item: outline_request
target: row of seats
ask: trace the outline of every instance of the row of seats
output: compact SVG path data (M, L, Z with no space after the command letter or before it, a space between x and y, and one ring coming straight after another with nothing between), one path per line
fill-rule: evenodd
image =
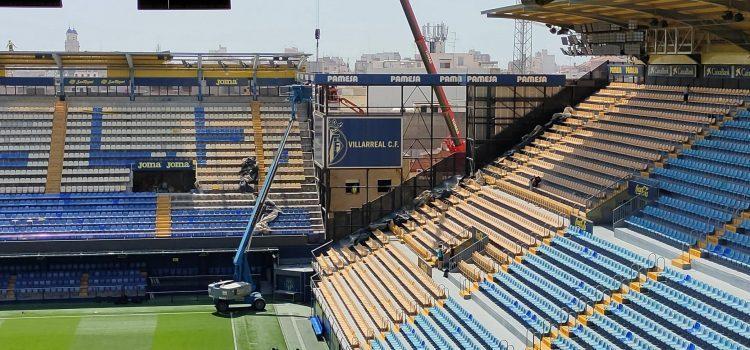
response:
M50 138L52 131L51 121L53 117L51 108L39 109L28 109L13 107L4 107L0 112L0 161L0 168L9 173L0 179L0 193L41 193L45 191L47 160L49 158Z
M703 250L708 258L742 271L749 271L750 252L746 250L748 239L741 230L737 233L726 230L724 226L731 223L737 213L750 209L750 186L747 185L750 180L750 156L742 153L744 149L750 147L750 129L743 128L745 121L744 110L735 113L735 119L725 122L720 129L711 131L705 139L697 140L692 148L685 150L676 158L671 158L666 161L663 168L655 168L650 176L663 192L655 203L644 208L638 216L629 218L626 222L637 231L660 238L666 243L682 248L695 245L700 241L708 241Z
M595 106L590 103L578 106L599 111L592 115L573 114L562 123L510 157L492 164L495 169L503 169L500 173L491 168L489 173L497 178L506 178L522 186L528 186L532 178L538 177L542 180L530 189L580 209L590 207L607 198L630 178L647 168L650 162L662 160L668 152L673 152L717 121L716 108L694 103L682 104L685 108L670 109L665 107L676 107L675 103L650 100L637 97L631 99L627 90L624 95L616 93L614 97L599 98L596 94L588 100L598 102ZM612 84L616 89L626 89L622 85Z

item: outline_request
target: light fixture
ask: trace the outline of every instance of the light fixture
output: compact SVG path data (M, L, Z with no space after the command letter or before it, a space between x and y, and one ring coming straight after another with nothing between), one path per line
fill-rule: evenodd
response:
M652 18L649 23L650 26L653 27L654 27L658 26L659 22L660 21L656 18Z
M732 20L734 16L734 15L732 11L727 11L722 15L722 19L728 21Z
M734 15L734 21L737 22L742 22L744 19L744 15L742 13L738 12Z
M668 26L668 22L667 21L663 19L662 21L661 19L660 26L660 27L665 28Z
M557 33L557 29L553 27L549 29L550 33L555 34Z

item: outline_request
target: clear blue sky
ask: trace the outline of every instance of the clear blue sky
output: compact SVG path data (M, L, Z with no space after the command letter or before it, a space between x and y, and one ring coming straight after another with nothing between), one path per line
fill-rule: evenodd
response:
M278 51L294 46L308 53L314 53L313 31L316 26L316 0L233 0L231 11L137 11L136 0L63 0L63 9L0 9L0 39L4 45L11 39L20 50L60 50L64 48L65 31L70 26L77 29L82 50L97 51L154 51L159 43L162 50L181 51L206 51L222 45L235 52ZM395 50L410 56L417 52L398 0L320 0L321 54L355 59L363 53ZM457 52L474 48L490 54L503 65L512 58L513 24L512 20L488 19L479 14L482 10L512 4L514 0L411 0L420 23L446 22L457 38L455 45ZM545 48L559 54L560 39L549 33L542 25L535 26L534 50ZM569 63L567 58L558 57L558 63Z

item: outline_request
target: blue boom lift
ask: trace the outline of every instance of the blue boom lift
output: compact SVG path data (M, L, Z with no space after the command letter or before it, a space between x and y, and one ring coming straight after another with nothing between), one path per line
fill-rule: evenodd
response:
M300 85L293 85L290 99L292 111L289 122L276 152L272 163L267 172L265 179L254 204L248 224L244 232L241 242L233 259L234 267L234 279L216 282L208 285L208 294L213 299L217 312L226 313L231 303L250 304L255 310L265 310L266 302L258 291L252 280L250 267L247 257L247 251L251 244L255 227L263 215L267 198L278 167L280 158L293 125L297 117L297 104L310 99L310 88Z

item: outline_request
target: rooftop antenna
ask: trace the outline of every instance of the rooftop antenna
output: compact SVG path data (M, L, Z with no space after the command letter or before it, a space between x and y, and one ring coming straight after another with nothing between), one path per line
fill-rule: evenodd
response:
M7 47L9 52L13 52L17 46L10 40L8 40L8 42L6 46Z
M315 31L316 49L316 54L317 70L320 71L321 67L319 53L319 43L321 35L320 24L320 0L317 0L316 5L316 27Z

